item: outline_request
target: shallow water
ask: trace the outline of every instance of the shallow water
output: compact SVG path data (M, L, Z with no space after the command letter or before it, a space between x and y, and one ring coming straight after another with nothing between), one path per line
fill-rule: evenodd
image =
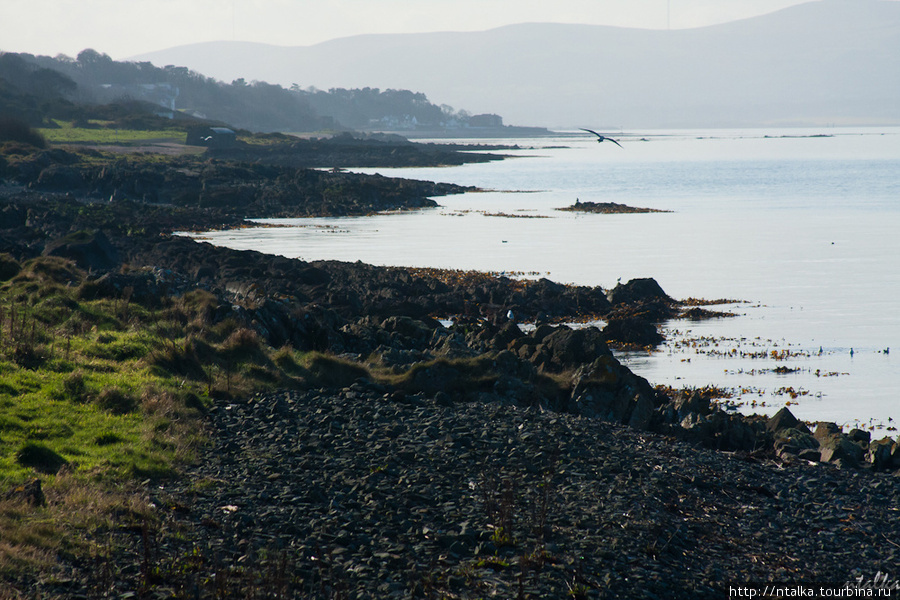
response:
M734 298L747 301L723 308L740 316L701 322L677 321L667 324L668 345L659 352L623 354L622 360L653 383L679 387L715 385L732 391L730 402L743 411L772 413L787 403L800 418L874 427L877 433L889 432L900 415L896 354L900 352L900 235L900 128L860 129L644 132L618 138L625 148L576 137L501 141L523 147L506 153L517 158L492 163L428 169L367 169L387 175L472 185L492 191L437 198L441 208L368 217L277 220L294 227L256 228L202 234L213 243L307 259L361 260L372 264L460 268L548 277L557 281L608 287L635 277L654 277L672 297ZM556 211L576 201L615 202L670 211L666 213L614 215L582 214Z

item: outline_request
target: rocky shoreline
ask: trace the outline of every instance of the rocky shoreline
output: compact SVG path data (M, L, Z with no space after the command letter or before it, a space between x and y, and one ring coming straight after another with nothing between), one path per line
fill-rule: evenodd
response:
M670 298L652 279L633 280L609 290L456 272L431 272L328 261L308 262L220 248L171 235L172 230L234 225L251 215L355 214L428 205L431 196L462 191L454 186L300 169L286 165L177 158L165 164L124 161L98 166L68 152L55 150L3 163L8 182L0 191L0 249L13 262L41 255L62 257L90 273L89 294L149 304L199 289L210 295L208 322L245 328L271 347L323 353L349 364L330 387L273 392L252 397L215 396L204 419L210 443L179 478L143 483L155 519L108 530L108 550L95 564L63 557L54 576L14 582L33 597L290 597L295 598L436 597L719 598L728 582L825 581L839 583L890 571L898 562L900 487L900 445L826 423L806 425L784 410L770 419L732 414L698 391L657 390L616 361L610 345L652 347L662 340L655 325L667 319L705 316ZM607 327L574 329L559 323L603 317ZM365 376L367 363L378 365L381 380Z
M717 451L598 419L499 402L456 402L447 394L400 396L362 380L344 389L276 393L217 404L209 414L210 446L182 478L147 486L148 499L158 513L159 527L149 532L139 527L114 532L113 551L102 560L98 578L89 580L71 566L63 584L38 583L35 593L68 597L106 597L144 589L144 597L415 598L624 598L727 598L728 586L773 581L851 583L893 573L900 558L899 479L886 473L871 473L793 459L777 460L765 453ZM156 574L149 582L141 575L149 570Z

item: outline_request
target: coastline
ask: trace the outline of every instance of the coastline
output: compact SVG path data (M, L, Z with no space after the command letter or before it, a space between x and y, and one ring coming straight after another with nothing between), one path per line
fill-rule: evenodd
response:
M898 479L886 474L900 468L898 444L871 442L861 430L845 432L828 423L811 430L785 412L769 420L728 414L698 392L663 393L623 367L609 354L608 343L654 343L655 323L676 316L679 307L651 280L634 280L611 290L561 285L545 280L528 285L501 277L467 277L330 261L306 262L218 248L170 236L176 226L239 222L256 185L275 177L260 166L177 164L172 185L145 183L161 171L150 166L119 166L103 172L77 166L69 155L56 152L19 166L18 187L6 188L1 222L3 249L18 264L48 253L73 262L104 295L150 303L158 289L175 298L199 289L213 296L211 324L230 320L254 331L268 346L329 353L359 365L378 354L380 376L358 375L314 389L246 397L210 396L203 424L211 428L209 447L181 477L150 482L143 488L156 519L138 530L118 531L109 564L124 564L115 582L122 592L148 586L188 590L176 572L193 550L171 535L185 527L205 558L192 575L224 567L232 575L249 560L264 577L264 553L288 552L302 582L296 594L315 587L327 598L346 588L368 593L497 593L558 594L577 585L585 597L614 597L643 590L680 597L718 597L722 580L779 580L814 576L832 581L876 565L886 573L896 562ZM297 171L290 184L310 192L306 204L269 194L264 207L294 215L420 207L428 196L462 189L385 178ZM385 515L397 501L397 489L409 484L408 513L395 523L374 524L357 539L352 514ZM91 569L63 559L58 566L72 575L68 586L52 584L40 591L63 596L85 590ZM616 323L618 337L548 323L598 314ZM148 550L147 527L153 530L163 582L148 581L138 557ZM503 317L509 309L548 321L527 334ZM354 474L339 482L329 479L328 451ZM178 209L164 202L178 185L198 192ZM540 495L542 482L572 501L558 508ZM384 591L375 582L384 568L404 574ZM252 472L239 458L271 455ZM450 329L432 320L435 314L458 316ZM828 543L803 534L810 526L828 534ZM691 540L705 540L709 570ZM460 471L442 469L448 457L460 462ZM544 523L528 522L535 510L546 512ZM131 200L138 181L145 181L140 201ZM360 459L358 444L371 448L372 458ZM809 495L826 508L813 515ZM584 442L553 448L568 436ZM346 186L332 198L325 191L334 185ZM323 426L320 410L334 417ZM848 557L868 561L848 567ZM450 501L463 512L442 509ZM470 455L485 440L484 453ZM409 439L395 435L401 425Z

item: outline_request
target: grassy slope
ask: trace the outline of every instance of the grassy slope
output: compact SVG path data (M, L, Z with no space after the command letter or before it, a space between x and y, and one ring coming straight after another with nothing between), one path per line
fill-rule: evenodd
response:
M162 298L158 306L143 306L129 300L127 291L101 298L95 285L71 262L55 257L41 257L19 264L7 255L0 255L0 580L15 581L25 574L50 569L62 552L85 557L104 551L96 546L96 538L111 527L140 527L154 518L138 482L176 475L178 466L192 461L196 447L204 441L202 414L211 401L279 388L344 387L363 376L415 392L417 373L432 362L399 374L376 363L356 364L325 354L272 348L263 343L256 333L229 319L213 324L211 316L219 305L216 296L198 289L178 298ZM19 494L9 493L40 478L47 504L30 507ZM451 361L450 367L465 373L477 385L484 365L477 359Z
M104 144L126 144L138 142L157 141L167 141L185 143L185 130L173 127L168 129L148 130L122 129L112 127L109 122L99 121L89 121L90 127L75 127L72 122L56 121L58 128L45 128L37 130L51 144L81 143Z
M19 273L0 283L0 576L13 576L23 570L49 565L54 554L73 544L85 552L82 534L124 514L140 514L141 500L127 491L134 481L171 475L178 464L191 460L193 448L203 440L201 415L211 396L248 393L277 386L292 387L316 378L303 365L313 360L287 349L276 351L263 345L254 333L227 321L214 326L208 320L216 299L202 290L164 300L155 308L129 302L125 296L98 299L82 271L60 258L37 258L20 265L0 255L1 271ZM40 478L49 504L32 510L15 495L3 496L35 478Z

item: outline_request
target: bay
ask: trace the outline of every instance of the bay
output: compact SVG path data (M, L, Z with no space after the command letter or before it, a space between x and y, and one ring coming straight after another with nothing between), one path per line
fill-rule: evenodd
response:
M793 129L630 132L616 137L624 148L568 134L550 138L470 141L519 145L503 161L443 168L405 169L367 169L363 172L476 186L487 191L437 198L440 208L365 217L261 220L291 227L263 227L201 234L212 243L306 259L360 260L371 264L471 269L609 288L635 277L654 277L673 298L739 299L745 302L714 307L739 316L699 322L677 320L664 325L668 343L655 352L620 353L620 359L654 384L695 387L716 386L732 394L729 403L739 411L771 414L786 404L800 419L827 420L893 434L893 421L900 418L896 353L900 351L900 128ZM576 201L613 202L671 212L609 215L559 212Z

